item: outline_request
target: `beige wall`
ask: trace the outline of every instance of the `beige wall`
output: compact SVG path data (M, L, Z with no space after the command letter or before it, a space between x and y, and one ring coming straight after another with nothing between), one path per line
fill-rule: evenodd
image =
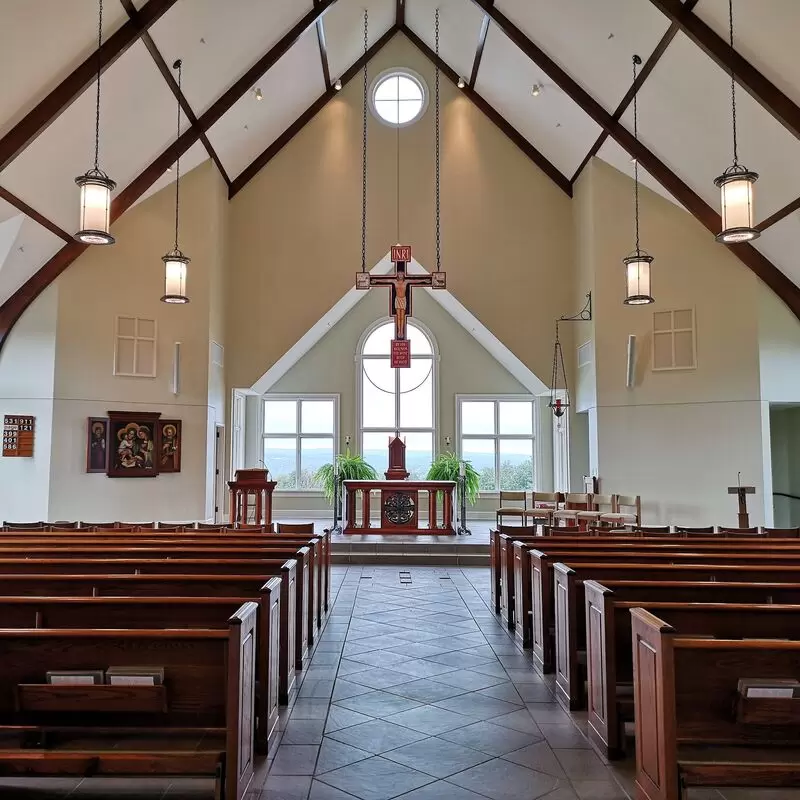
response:
M735 503L726 493L726 487L736 483L739 470L744 483L756 485L757 495L752 504L752 522L761 523L771 508L768 456L769 445L764 438L759 366L759 284L757 278L685 212L645 188L641 195L641 242L655 258L653 269L654 306L626 307L622 304L624 286L621 258L632 249L632 181L596 158L590 165L588 179L579 181L576 213L588 206L581 193L590 192L591 224L585 224L579 237L591 235L589 251L594 265L594 340L596 365L597 465L604 490L642 495L645 520L652 522L735 524ZM694 307L696 315L697 369L656 373L651 369L653 311ZM636 334L638 354L634 389L625 386L627 335Z
M354 80L231 202L228 386L250 386L353 285L355 272L360 268L361 164L361 90ZM571 305L571 214L569 198L546 177L454 87L442 81L442 254L450 291L537 375L546 381L550 371L553 318ZM430 270L434 265L434 147L432 104L422 121L401 130L400 234L396 228L396 132L369 117L369 213L367 263L371 268L398 239L413 246L416 259ZM403 37L398 35L370 64L370 75L400 63L418 71L432 88L434 80L431 64Z
M224 327L217 298L224 259L225 184L209 161L185 176L181 186L181 248L192 258L187 285L191 303L183 306L165 305L158 300L163 293L163 264L160 258L174 242L174 187L163 190L129 212L113 227L117 242L113 247L89 249L58 281L58 311L49 518L100 520L205 519L211 516L213 492L212 436L215 420L224 421L224 378L217 376L218 389L211 391L209 376L209 333L214 329L221 340ZM182 472L149 479L109 479L105 475L85 473L86 417L105 415L108 410L157 411L164 417L183 420ZM153 378L116 377L113 373L115 316L128 315L155 319L158 327L157 377ZM172 394L173 343L181 342L181 378L179 395Z
M47 519L50 487L50 458L53 415L53 396L58 306L58 286L52 285L37 298L14 328L7 343L0 354L0 424L7 413L36 416L35 427L34 454L32 458L0 458L0 519L11 521L34 521Z
M353 452L359 452L356 385L358 364L355 360L362 334L375 322L387 319L387 291L372 290L281 378L269 389L269 393L299 394L324 393L339 395L339 447L343 452L345 436L351 435ZM437 378L439 393L436 413L439 436L435 445L438 451L445 451L444 436L452 437L451 450L456 448L456 394L519 394L529 396L529 392L484 349L468 332L425 291L414 291L414 318L431 331L438 349ZM262 458L258 409L260 398L249 398L250 412L248 422L246 457L248 466L258 466L258 460ZM287 492L275 497L278 510L316 510L328 508L323 499L304 493ZM486 500L478 509L489 510L497 505L494 500Z

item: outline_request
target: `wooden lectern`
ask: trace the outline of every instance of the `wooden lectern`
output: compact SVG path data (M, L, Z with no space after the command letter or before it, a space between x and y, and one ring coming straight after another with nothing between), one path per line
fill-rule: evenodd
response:
M235 480L228 482L230 494L230 524L240 523L272 526L272 495L276 484L275 480L270 482L268 470L264 469L240 469L235 472Z
M746 495L751 494L755 494L755 487L751 486L736 486L734 487L728 487L728 494L734 495L738 495L738 523L740 528L750 528L749 515L747 509Z

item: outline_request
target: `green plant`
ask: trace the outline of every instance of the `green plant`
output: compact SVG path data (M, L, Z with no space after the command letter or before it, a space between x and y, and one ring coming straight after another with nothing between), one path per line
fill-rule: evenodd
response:
M376 480L378 476L375 469L359 455L351 455L348 448L347 453L336 455L338 473L340 480ZM335 490L334 479L335 473L334 464L330 463L320 467L314 475L314 482L321 486L329 502L333 501Z
M470 461L462 461L455 453L446 452L438 455L431 465L426 476L428 480L438 480L457 481L460 473L460 464L464 463L466 496L472 506L477 501L480 485L480 476Z

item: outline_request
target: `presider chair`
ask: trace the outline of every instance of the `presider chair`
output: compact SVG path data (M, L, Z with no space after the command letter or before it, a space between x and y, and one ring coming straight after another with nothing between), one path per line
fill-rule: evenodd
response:
M509 517L520 519L520 525L524 524L525 513L527 509L527 492L523 491L506 491L500 490L499 495L499 500L500 506L496 511L496 523L499 528L502 525L503 517ZM522 506L507 506L505 501L522 502Z

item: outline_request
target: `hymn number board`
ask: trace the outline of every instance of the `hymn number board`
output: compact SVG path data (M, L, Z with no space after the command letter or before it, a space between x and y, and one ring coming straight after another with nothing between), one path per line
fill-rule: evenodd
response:
M3 433L3 447L2 456L7 457L33 457L35 426L35 416L5 415Z

